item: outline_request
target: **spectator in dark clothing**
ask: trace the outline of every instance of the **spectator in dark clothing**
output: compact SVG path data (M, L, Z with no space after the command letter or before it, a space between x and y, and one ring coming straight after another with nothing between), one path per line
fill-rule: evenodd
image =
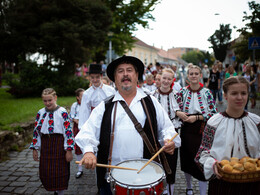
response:
M219 73L217 68L217 64L214 64L211 71L210 72L209 80L208 81L208 85L207 85L213 95L215 101L216 101L216 97L220 88L220 73Z

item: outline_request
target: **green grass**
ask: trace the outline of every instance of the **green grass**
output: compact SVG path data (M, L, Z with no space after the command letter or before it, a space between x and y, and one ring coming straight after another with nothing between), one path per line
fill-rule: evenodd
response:
M14 123L19 123L28 121L34 119L36 115L38 110L44 107L44 105L41 98L25 98L17 99L12 96L8 93L7 94L7 89L0 88L0 129L2 130L6 130L10 129L10 125ZM57 104L66 108L67 110L72 104L72 103L76 101L76 97L58 97Z

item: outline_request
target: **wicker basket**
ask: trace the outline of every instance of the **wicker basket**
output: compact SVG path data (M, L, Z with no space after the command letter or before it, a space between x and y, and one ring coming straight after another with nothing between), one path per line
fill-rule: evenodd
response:
M218 162L217 164L218 172L222 177L221 179L228 182L235 183L242 183L255 182L260 181L260 171L247 172L237 173L231 173L225 172L220 166Z

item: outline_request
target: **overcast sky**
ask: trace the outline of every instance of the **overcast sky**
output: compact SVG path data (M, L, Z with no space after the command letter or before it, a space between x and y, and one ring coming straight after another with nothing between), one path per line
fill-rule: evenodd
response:
M219 24L231 24L232 32L232 38L238 38L239 33L234 31L233 26L239 28L243 27L245 23L242 22L245 10L251 16L247 0L162 0L162 2L156 6L152 14L155 18L156 21L149 23L151 29L144 30L141 26L138 31L134 33L136 37L148 44L166 50L173 47L189 47L198 48L202 50L213 51L208 48L212 45L206 40L219 28ZM259 3L259 0L255 1ZM217 13L220 15L215 15Z

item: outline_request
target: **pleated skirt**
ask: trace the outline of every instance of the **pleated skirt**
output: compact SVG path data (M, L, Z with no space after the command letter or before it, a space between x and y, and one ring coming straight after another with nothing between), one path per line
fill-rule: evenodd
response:
M66 152L64 149L64 138L62 134L58 134L46 135L43 134L41 137L41 146L40 165L39 170L40 168L40 179L44 187L47 191L51 191L64 190L68 188L69 179L70 175L70 163L66 161Z
M181 129L181 131L180 135L181 139L180 156L181 170L191 175L195 178L201 181L206 181L206 180L203 173L199 168L195 162L194 160L199 148L201 143L203 130L204 126L204 122L202 121L196 121L193 123L184 123Z

